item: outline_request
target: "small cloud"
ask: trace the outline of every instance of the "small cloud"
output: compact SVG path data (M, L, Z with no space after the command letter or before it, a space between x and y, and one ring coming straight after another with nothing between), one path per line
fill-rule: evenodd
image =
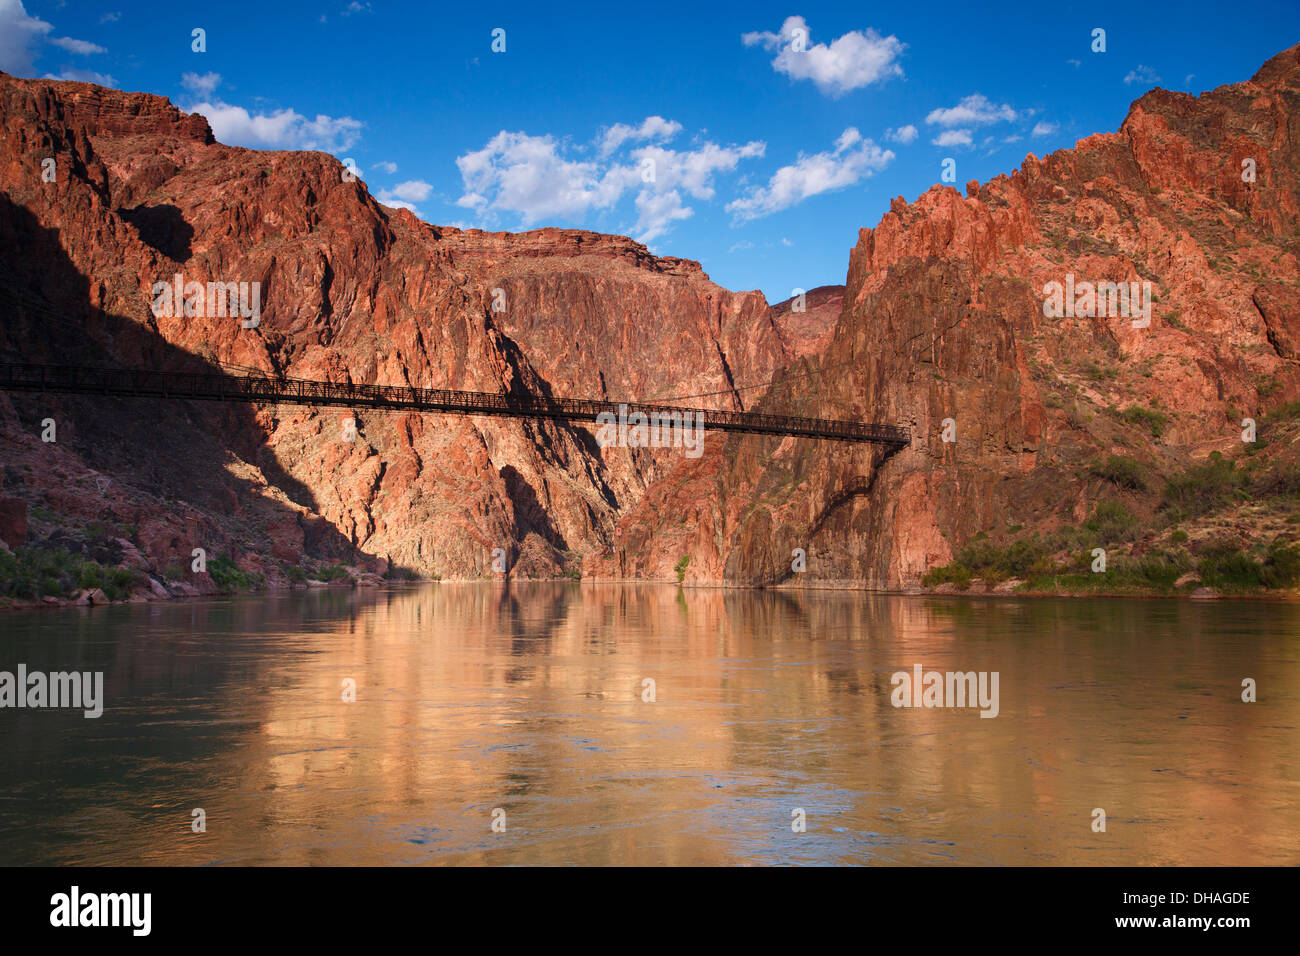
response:
M966 129L958 129L954 130L947 130L932 140L932 144L940 147L955 146L971 146L973 142L971 131Z
M854 90L904 74L897 61L906 47L896 36L882 36L873 29L849 32L827 44L809 45L811 32L803 16L789 16L783 23L779 33L752 32L741 35L745 46L760 45L769 50L779 50L771 65L773 69L796 80L810 79L823 94L837 98Z
M1019 135L1011 135L1006 137L1002 140L1003 144L1013 144L1022 140L1023 137Z
M48 40L51 44L72 53L79 55L101 54L107 52L106 48L87 41L66 37L55 37Z
M838 138L833 151L826 151L808 156L800 155L795 163L780 168L772 176L766 186L751 189L748 195L728 203L726 209L738 221L754 219L786 209L814 196L839 190L855 184L887 166L896 157L892 151L880 149L872 140L863 138L856 128L848 127Z
M415 205L409 202L389 197L385 199L385 195L382 190L377 198L380 203L391 208L404 209L408 210L419 216L419 210Z
M732 245L728 250L729 253L734 253L738 251L743 251L751 249L754 247L754 242L747 240L742 240Z
M781 241L782 245L787 247L791 247L795 244L787 238L782 237Z
M182 75L180 82L182 87L198 96L210 96L221 83L221 75L214 72L209 72L201 75L193 72L187 72Z
M396 163L389 161L381 161L373 164L372 169L377 169L389 175L395 174L398 168Z
M100 18L99 22L102 24L116 22L120 20L122 15L120 11L114 11L103 14Z
M74 69L69 69L56 74L45 74L44 79L51 80L85 82L111 88L117 88L118 84L114 77L94 71Z
M909 144L916 140L918 136L918 131L915 125L909 124L897 129L888 129L884 135L887 140L904 144Z
M1016 121L1018 114L1009 104L996 105L983 95L976 93L963 98L955 107L935 109L926 116L926 124L935 124L947 127L979 125Z
M1127 85L1137 84L1144 85L1152 85L1161 81L1161 77L1157 75L1154 69L1144 65L1138 65L1135 69L1130 71L1124 78L1123 82Z
M1188 74L1185 79L1184 83L1189 85L1194 78L1196 74Z
M1081 67L1082 61L1078 59L1072 58L1065 61L1076 68Z
M389 200L394 199L410 203L417 203L426 200L433 191L432 184L419 180L412 180L401 183L389 190L381 190L379 197L380 201L390 204Z
M245 108L216 101L198 103L188 108L187 112L202 114L207 118L217 139L229 145L268 149L311 149L333 151L350 148L360 137L361 122L348 117L337 118L322 114L310 119L290 108L285 108L268 113L251 113Z
M355 14L372 12L371 4L369 2L363 3L357 2L357 0L353 0L341 11L339 15L346 18Z
M1041 121L1034 126L1030 135L1034 137L1049 136L1055 134L1060 126L1056 123Z
M617 123L605 130L601 139L600 154L602 158L607 157L627 141L669 141L682 130L681 124L675 121L669 121L660 116L656 115L646 118L638 127Z

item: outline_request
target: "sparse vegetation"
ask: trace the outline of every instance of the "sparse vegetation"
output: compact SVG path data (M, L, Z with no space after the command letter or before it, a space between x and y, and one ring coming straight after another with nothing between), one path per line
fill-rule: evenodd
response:
M1103 461L1095 463L1090 469L1093 474L1106 480L1119 487L1142 491L1147 487L1142 466L1137 460L1126 456L1111 454Z
M245 590L260 589L266 583L263 575L242 571L227 555L218 555L207 562L207 571L220 591L230 593Z
M1176 518L1197 516L1222 507L1239 497L1246 483L1246 475L1237 469L1233 460L1225 459L1219 452L1213 452L1206 463L1191 468L1181 474L1169 478L1166 482L1162 497L1161 508Z
M137 575L125 568L103 565L59 547L26 546L17 548L11 553L0 551L0 596L31 600L46 596L69 597L79 590L102 589L110 600L126 599L137 580Z
M1161 437L1168 422L1168 416L1157 410L1139 405L1129 405L1119 413L1119 418L1127 424L1138 425L1147 429L1154 439Z

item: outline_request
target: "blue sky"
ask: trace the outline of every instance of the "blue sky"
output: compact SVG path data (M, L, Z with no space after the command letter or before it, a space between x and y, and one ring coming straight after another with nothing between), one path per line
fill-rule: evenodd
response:
M556 225L633 235L659 254L698 259L714 280L731 289L760 289L774 302L796 289L842 283L859 228L875 226L895 195L912 199L940 180L944 158L956 160L957 187L1012 171L1030 151L1040 156L1120 125L1131 101L1155 86L1196 93L1250 77L1265 59L1300 40L1300 5L1291 2L1022 4L736 4L669 6L657 3L543 4L352 2L211 3L180 12L176 4L0 0L0 68L22 76L59 76L165 95L182 108L206 114L221 142L257 148L318 148L355 161L372 192L384 202L409 205L430 223L511 230ZM1094 28L1105 29L1105 53L1092 52ZM205 30L206 52L193 51L192 29ZM497 29L504 30L504 53L491 49Z

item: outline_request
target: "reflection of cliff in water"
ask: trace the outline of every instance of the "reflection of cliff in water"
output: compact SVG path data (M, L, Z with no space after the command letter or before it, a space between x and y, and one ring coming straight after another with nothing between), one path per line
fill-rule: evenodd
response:
M1285 605L1218 606L1146 601L959 601L832 592L784 593L518 582L506 585L445 584L384 592L312 592L274 599L119 610L118 618L86 615L85 654L108 669L109 710L99 723L28 713L5 776L19 797L0 810L3 829L38 813L38 778L49 777L45 818L15 853L22 862L82 839L141 862L759 862L763 861L1032 863L1281 862L1294 851L1297 819L1278 816L1300 768L1287 740L1300 706L1277 673L1281 635L1294 632L1300 611ZM890 674L918 663L928 669L1000 672L1000 717L983 721L974 710L892 708ZM1240 703L1239 676L1271 675L1266 703ZM205 806L211 825L203 840L191 839L186 825L193 806ZM1109 833L1092 835L1089 814L1098 805L1108 811ZM14 615L35 636L56 615ZM790 832L793 807L808 811L809 833ZM507 812L507 833L489 832L491 810ZM342 702L342 682L356 681L357 702ZM58 738L39 733L45 719L62 721ZM654 680L654 702L643 700L646 678ZM58 655L72 667L75 644Z

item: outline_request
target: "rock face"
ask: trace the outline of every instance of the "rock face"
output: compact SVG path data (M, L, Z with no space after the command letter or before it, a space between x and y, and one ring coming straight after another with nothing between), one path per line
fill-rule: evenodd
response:
M318 153L245 151L216 144L206 123L153 96L0 75L0 358L25 361L276 372L306 378L639 400L910 424L914 443L903 452L792 439L709 435L698 460L671 449L599 448L592 429L576 425L338 409L186 405L0 394L0 456L8 495L32 505L31 539L106 524L163 575L201 546L277 583L306 558L337 558L449 577L489 576L497 548L515 575L671 578L684 557L687 581L907 587L981 530L1078 521L1107 490L1088 468L1099 455L1123 451L1158 476L1239 440L1240 419L1300 396L1300 192L1300 47L1271 59L1252 80L1195 97L1156 90L1136 102L1118 133L1097 135L981 186L932 188L911 205L900 199L852 251L846 285L811 290L804 312L715 286L694 261L657 257L627 238L552 228L516 235L435 227L379 204L330 157ZM1130 315L1045 315L1044 286L1075 282L1151 282L1150 325L1136 328ZM254 328L229 315L155 314L155 282L257 282L261 312ZM1159 410L1166 424L1158 437L1115 411L1136 405ZM790 570L796 548L805 553L806 573Z
M734 438L697 463L682 463L621 521L619 555L602 559L592 573L666 576L680 556L691 555L687 579L794 585L841 581L891 587L915 585L927 568L947 563L977 532L1077 523L1099 499L1117 493L1089 469L1101 455L1133 456L1156 479L1213 450L1241 449L1242 415L1257 417L1300 395L1296 324L1299 320L1300 47L1270 59L1253 80L1195 97L1155 90L1135 103L1118 133L1093 136L1041 160L1031 155L1014 175L958 191L937 185L911 205L898 198L875 229L863 229L851 257L842 313L827 345L801 379L792 372L765 396L759 411L901 422L913 427L913 446L884 463L874 451L792 440ZM1150 326L1123 315L1046 317L1044 288L1077 281L1151 282ZM1135 405L1166 419L1160 436L1118 413ZM795 548L806 552L806 573L791 571ZM1151 499L1132 494L1134 509L1152 508Z
M549 228L516 236L437 228L379 204L331 157L315 153L249 151L218 145L202 117L183 114L162 98L66 83L0 77L0 242L0 293L6 313L0 344L2 356L26 362L272 371L302 378L642 400L703 393L695 405L743 410L763 393L735 386L770 380L804 344L798 334L777 327L762 295L720 289L692 261L655 257L631 239ZM551 576L576 567L611 540L615 522L672 463L672 450L600 449L588 428L559 424L298 408L222 408L0 395L0 432L8 471L28 476L26 497L54 514L41 533L98 522L126 532L159 569L188 564L192 548L231 554L244 569L276 577L305 557L344 558L450 577L490 575L498 548L514 574ZM157 309L155 283L170 283L256 283L258 323L203 307L196 315ZM41 441L47 419L58 427L55 441Z

